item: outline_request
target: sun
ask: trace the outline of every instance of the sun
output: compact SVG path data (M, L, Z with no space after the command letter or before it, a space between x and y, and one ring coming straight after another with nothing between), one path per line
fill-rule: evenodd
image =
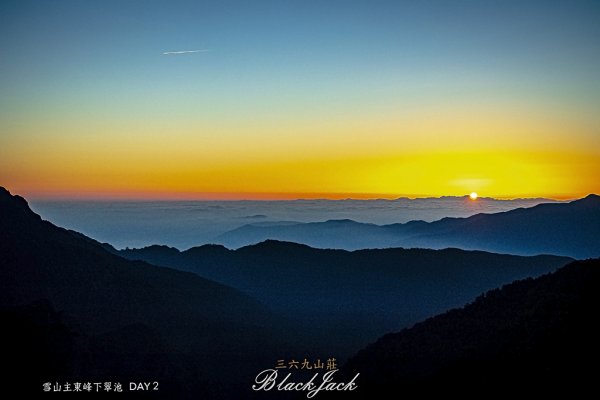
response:
M478 194L475 192L471 192L469 196L472 201L473 199L473 201L478 199Z

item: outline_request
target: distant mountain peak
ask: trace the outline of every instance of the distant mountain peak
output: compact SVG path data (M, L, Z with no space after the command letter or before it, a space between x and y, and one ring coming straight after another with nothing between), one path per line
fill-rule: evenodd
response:
M583 207L585 209L594 209L600 207L600 195L591 193L582 198L571 201L567 203L572 207L575 208L579 207L579 208Z
M394 247L439 249L450 247L523 255L552 254L581 258L596 257L600 255L600 196L592 194L584 198L568 202L557 202L541 203L531 207L523 207L500 212L485 212L465 217L445 217L434 222L415 221L382 225L363 223L347 219L330 219L323 222L298 223L291 225L280 225L272 224L268 226L249 225L221 234L216 240L230 248L237 248L261 242L268 239L299 243L314 247L351 250L370 248L385 248Z
M241 249L249 249L253 248L260 249L296 249L300 248L305 249L310 249L311 247L306 245L293 242L277 240L269 239L253 245L245 246Z
M179 251L177 248L165 245L153 244L154 245L147 246L142 249L145 250L163 250L172 251L174 250Z
M205 244L198 246L193 247L190 249L204 249L215 250L213 249L222 250L226 250L228 249L224 246L220 244L214 244L208 243L210 244Z
M599 203L600 201L600 195L594 194L590 194L585 197L581 199L577 200L574 201L576 202L592 202Z
M345 218L347 219L329 219L325 221L325 223L330 224L345 224L349 225L353 224L368 225L368 224L361 223L351 219Z

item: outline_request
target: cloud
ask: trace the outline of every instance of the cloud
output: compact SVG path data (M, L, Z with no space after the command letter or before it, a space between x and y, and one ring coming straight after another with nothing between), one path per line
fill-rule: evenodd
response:
M198 50L193 50L173 51L169 51L161 53L164 55L178 55L182 54L199 53L208 52L211 50L207 49L200 49Z

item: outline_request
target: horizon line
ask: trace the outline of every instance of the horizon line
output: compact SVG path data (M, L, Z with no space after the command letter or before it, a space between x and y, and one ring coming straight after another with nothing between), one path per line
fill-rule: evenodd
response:
M64 191L40 192L23 190L19 192L11 190L11 194L17 194L35 201L286 201L319 200L337 201L350 200L367 201L384 200L391 201L403 199L415 200L451 198L469 198L469 193L459 194L442 194L438 195L424 194L370 193L335 192L331 193L311 192L240 192L182 192L126 191L119 192L111 191ZM487 200L508 201L513 200L540 200L563 201L580 199L595 193L591 192L580 194L538 195L531 194L523 195L497 195L481 193L476 201Z

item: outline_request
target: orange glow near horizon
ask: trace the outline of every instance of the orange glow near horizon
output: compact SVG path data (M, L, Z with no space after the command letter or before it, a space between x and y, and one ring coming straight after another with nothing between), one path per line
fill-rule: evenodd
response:
M445 152L437 151L342 157L299 157L282 160L271 157L223 162L216 160L196 161L191 157L163 156L147 157L140 153L115 153L104 161L102 156L91 151L81 156L58 151L53 157L38 157L39 161L15 168L3 168L1 184L14 193L33 198L128 199L268 200L325 198L330 199L370 199L377 198L461 196L476 192L485 197L509 198L543 197L556 199L579 198L591 193L600 193L600 185L595 179L600 173L597 159L593 154L562 152L494 151L490 150Z
M244 152L227 149L217 145L207 151L199 145L170 149L167 142L159 142L149 148L114 147L108 143L84 145L73 138L72 142L48 143L33 150L29 147L13 148L13 152L0 159L0 183L12 192L33 198L141 199L212 199L216 200L324 198L333 199L355 198L360 199L378 198L460 196L475 192L485 197L506 198L544 197L558 199L582 197L590 193L600 193L600 166L595 154L582 151L557 150L535 151L516 149L492 149L450 150L437 146L429 150L403 149L400 143L377 151L360 142L355 145L364 151L334 149L328 157L321 149L311 152L293 151L294 146L286 146L288 158L281 157L277 148ZM20 162L31 158L37 162Z
M276 4L256 7L186 3L186 7L155 6L140 13L135 4L109 4L100 12L90 4L38 7L18 3L2 9L9 24L1 24L6 49L0 59L0 185L26 197L40 199L245 199L376 198L464 196L476 191L481 197L573 199L600 192L600 53L598 49L600 2L493 5L443 4L387 2L376 7L305 2L288 7ZM165 50L188 46L211 51L165 56ZM157 30L156 20L165 21Z
M0 184L13 192L34 198L167 199L209 199L382 198L460 196L475 192L485 197L504 198L544 197L558 199L582 197L590 193L600 193L600 137L595 119L578 119L562 114L520 109L506 105L496 108L474 104L454 105L441 104L409 112L372 113L338 116L292 116L277 120L247 117L230 121L189 119L174 121L148 116L148 120L122 116L111 121L73 118L71 114L54 116L48 127L43 119L17 123L5 120L7 134L0 137Z
M92 191L63 191L43 192L31 191L17 192L7 188L12 194L19 195L33 201L275 201L308 200L395 200L401 198L415 199L434 198L446 196L467 197L472 201L480 200L482 196L472 199L468 193L449 194L437 196L429 195L385 193L279 193L246 193L188 192L126 191L121 192L101 191L96 192ZM562 194L538 196L531 195L501 196L483 196L483 198L491 198L499 200L507 200L533 198L543 198L562 201L579 199L593 193L582 193L573 195L566 195Z
M175 122L164 116L119 116L114 119L76 118L69 113L17 122L10 119L0 122L7 134L0 136L0 184L15 193L34 198L165 199L214 199L379 198L460 196L475 192L485 197L504 198L544 197L558 199L582 197L590 193L600 193L600 135L596 135L598 120L589 117L578 119L569 114L532 108L527 110L504 104L486 106L467 102L463 104L436 104L409 111L373 112L328 116L317 113L275 119L246 116L230 120L197 120L191 117Z

